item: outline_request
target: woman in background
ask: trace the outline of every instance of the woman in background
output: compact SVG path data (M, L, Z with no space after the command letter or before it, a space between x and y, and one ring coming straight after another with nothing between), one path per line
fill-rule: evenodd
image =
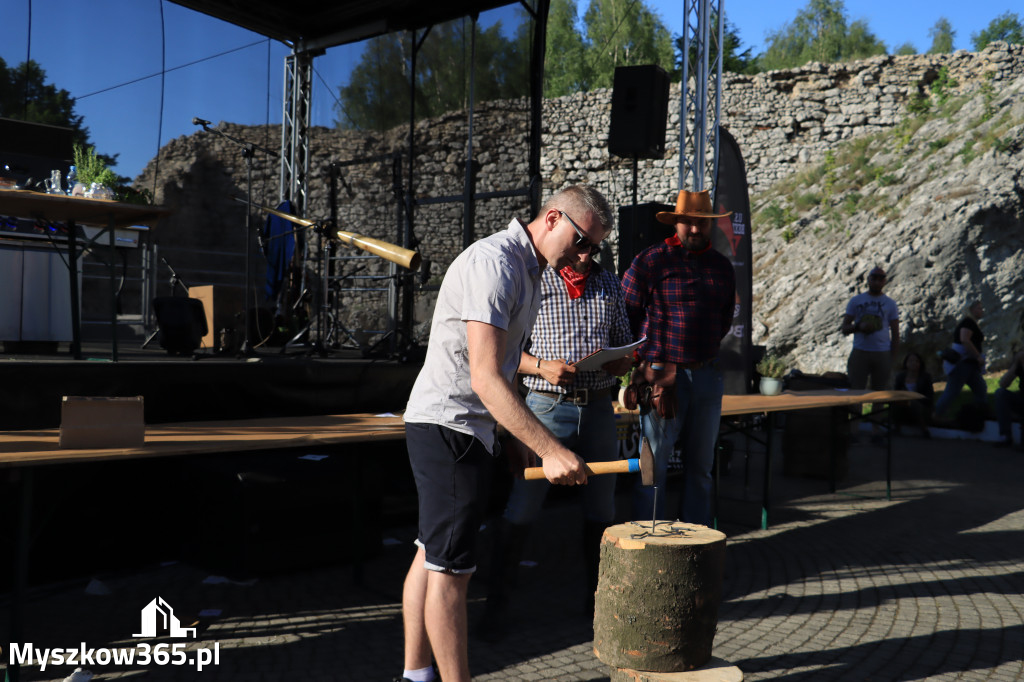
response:
M902 366L902 370L896 376L894 382L895 390L916 392L922 395L922 399L910 402L902 402L894 403L894 415L897 427L904 424L918 426L921 430L923 437L929 438L928 422L931 414L934 400L934 391L931 377L926 368L922 357L915 351L909 351L905 357Z
M977 322L985 315L980 301L974 301L968 308L966 316L960 321L954 331L952 349L959 357L955 363L943 359L943 369L947 376L946 387L936 403L933 420L940 420L952 402L958 395L965 384L969 386L980 414L984 414L986 409L987 387L983 374L985 367L985 357L982 351L984 336Z

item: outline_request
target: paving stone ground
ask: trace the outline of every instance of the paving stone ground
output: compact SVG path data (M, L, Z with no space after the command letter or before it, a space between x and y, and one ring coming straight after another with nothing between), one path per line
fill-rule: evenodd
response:
M896 437L894 441L893 498L884 498L884 456L866 443L850 447L850 471L837 494L829 493L827 481L783 476L781 454L774 462L772 526L759 529L762 453L745 454L734 452L730 473L722 479L721 528L728 534L727 567L714 654L742 669L746 680L825 681L842 680L1024 680L1024 453L975 442ZM401 582L413 552L414 527L408 524L385 528L386 546L365 564L361 583L355 583L351 566L337 566L259 578L253 583L203 584L209 573L185 562L100 575L109 595L86 595L83 580L31 589L26 632L38 646L110 648L136 645L140 607L159 594L186 620L205 609L220 609L220 616L204 618L197 640L189 640L186 655L219 645L219 664L198 672L189 666L89 666L99 680L136 678L150 680L304 680L389 680L402 671ZM526 559L537 564L524 567L509 618L509 634L494 644L474 639L469 647L474 680L608 680L609 670L591 653L592 625L583 612L579 509L569 494L555 497L527 547ZM71 666L22 667L23 681L63 680ZM471 619L482 610L485 562L471 586ZM6 663L9 599L0 601ZM620 508L625 509L628 492L623 485Z

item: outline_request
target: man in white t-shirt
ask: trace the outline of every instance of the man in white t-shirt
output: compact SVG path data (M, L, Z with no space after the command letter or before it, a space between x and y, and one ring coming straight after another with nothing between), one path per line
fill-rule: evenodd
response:
M576 184L553 195L529 225L513 218L507 229L477 241L460 254L449 266L438 294L425 361L412 390L404 417L410 462L417 488L419 509L417 551L403 586L405 653L403 679L412 682L432 682L437 676L431 664L432 653L444 682L469 682L466 590L476 566L477 536L482 517L489 459L497 453L495 431L500 423L517 441L539 457L549 483L579 485L587 482L585 462L548 430L518 395L513 382L540 306L542 270L549 266L559 270L586 257L601 244L613 225L608 201L594 188Z
M889 385L892 364L897 355L899 347L899 312L896 302L881 292L887 281L885 270L875 266L868 275L868 291L854 296L848 304L841 328L843 335L854 334L853 348L848 359L847 372L851 388L858 389L885 390Z

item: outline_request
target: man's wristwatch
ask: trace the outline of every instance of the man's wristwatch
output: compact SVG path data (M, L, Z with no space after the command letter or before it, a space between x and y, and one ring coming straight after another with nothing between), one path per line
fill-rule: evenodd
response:
M536 369L540 369L541 360L538 356L536 359Z

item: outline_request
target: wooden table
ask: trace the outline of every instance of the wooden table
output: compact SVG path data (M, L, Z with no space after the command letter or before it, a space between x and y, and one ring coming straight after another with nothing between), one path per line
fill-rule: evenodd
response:
M0 467L28 467L51 464L86 462L252 451L319 445L405 439L404 426L400 416L378 416L367 414L337 415L178 423L146 426L145 444L141 447L79 450L63 450L58 447L59 429L0 432Z
M910 401L924 398L920 394L908 391L879 391L836 389L823 389L810 391L787 391L775 396L766 396L758 394L722 396L722 418L759 414L767 415L767 436L765 442L766 458L764 473L761 515L761 529L767 529L769 516L772 450L772 444L774 432L774 413L821 408L847 407L854 408L871 403L890 405L895 402ZM891 499L891 465L892 451L891 438L892 428L890 407L872 413L877 415L884 412L890 417L886 434L886 499ZM715 476L714 515L717 526L718 489L718 469L716 464ZM833 447L831 486L832 492L836 492L835 453Z
M47 194L25 190L0 189L0 215L66 223L68 228L68 255L67 266L69 270L72 324L72 337L71 352L74 359L81 359L81 339L77 261L79 253L78 244L77 223L93 225L103 228L91 241L95 240L105 232L109 234L109 244L112 254L116 243L115 228L136 225L156 226L159 220L170 213L170 209L160 206L129 204L98 199ZM111 257L110 274L111 296L112 360L117 361L116 316L116 291L115 268Z
M843 389L825 389L810 391L785 391L775 396L764 396L759 394L741 395L724 395L722 403L722 416L732 416L759 413L767 413L827 407L856 406L871 403L886 403L916 400L924 397L920 394L908 391L878 391Z
M19 510L18 528L15 549L15 572L11 611L11 641L25 641L21 631L25 589L27 585L31 528L32 472L37 466L87 462L106 462L130 459L184 456L217 453L243 452L331 444L358 443L405 439L405 432L401 417L392 415L349 414L244 420L177 423L148 426L143 447L78 450L62 450L58 447L59 429L0 432L0 471L5 470L16 479ZM20 670L16 663L8 668L9 682L19 682ZM361 563L357 557L354 569L356 581L361 580Z
M920 394L908 391L878 391L843 389L824 389L811 391L785 391L777 396L749 395L728 395L723 397L722 416L727 417L755 414L766 414L767 434L765 444L766 459L764 473L761 515L761 528L767 529L770 501L770 487L775 413L808 409L846 407L859 409L863 404L885 404L885 409L873 411L874 416L883 413L887 416L885 445L886 451L886 500L891 499L892 424L891 419L891 404L895 402L910 401L924 398ZM830 488L833 493L837 491L837 454L834 445L837 436L833 432L832 439L830 470ZM718 470L716 466L715 479L716 517L717 508Z

